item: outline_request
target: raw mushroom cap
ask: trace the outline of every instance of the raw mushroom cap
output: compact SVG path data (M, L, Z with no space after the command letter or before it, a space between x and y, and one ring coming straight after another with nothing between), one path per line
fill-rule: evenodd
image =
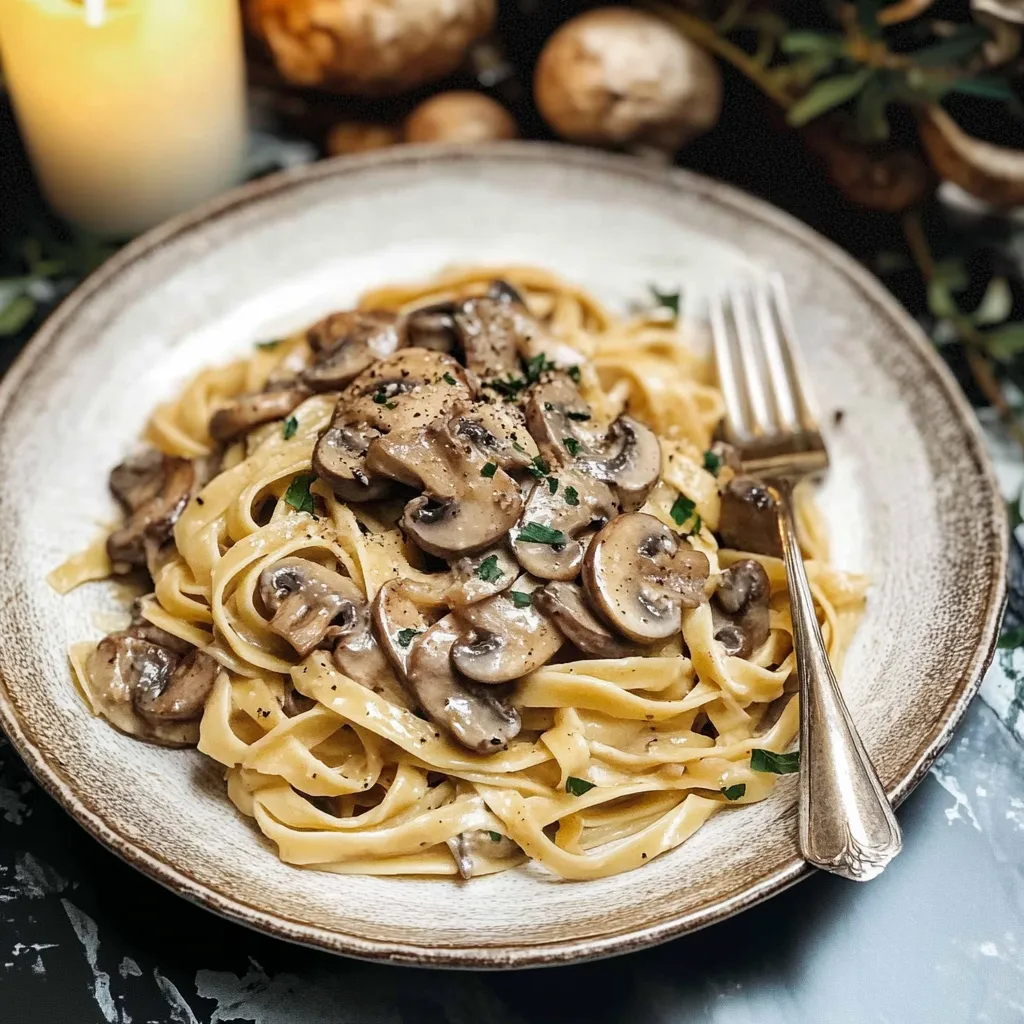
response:
M588 598L610 624L628 637L641 643L664 639L680 632L682 607L695 607L704 600L704 591L710 568L707 556L691 548L655 517L644 513L627 513L611 521L591 543L584 561L583 577Z
M545 664L555 655L564 643L564 638L554 623L532 604L518 608L507 592L459 609L452 616L461 628L460 636L451 651L452 662L463 675L478 682L489 684L508 682L521 678ZM541 581L524 574L513 585L511 593L531 594L543 585Z

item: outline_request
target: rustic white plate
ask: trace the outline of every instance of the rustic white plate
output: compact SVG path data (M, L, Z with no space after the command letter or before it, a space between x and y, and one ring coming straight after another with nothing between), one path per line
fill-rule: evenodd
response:
M452 262L528 262L550 267L617 303L646 294L646 283L715 285L744 264L780 270L786 278L816 391L826 412L845 413L832 437L835 465L825 499L839 561L877 581L843 677L848 702L889 794L898 801L910 791L949 738L992 655L1004 596L1006 522L978 431L954 383L913 322L876 281L830 243L763 203L694 175L566 147L508 144L471 150L410 149L324 163L250 185L135 242L86 282L43 327L0 389L0 580L0 722L40 781L91 833L145 873L213 910L278 936L358 956L434 965L521 966L608 955L649 945L721 919L787 886L808 873L796 849L796 777L782 779L769 801L719 814L681 848L632 873L593 882L565 884L528 868L470 882L338 876L287 867L226 798L218 767L194 752L163 751L131 740L90 715L72 687L65 655L68 642L99 635L97 613L116 602L111 585L90 585L61 600L43 581L47 571L88 542L115 513L106 489L107 472L128 450L151 409L194 371L351 301L368 285L427 276Z

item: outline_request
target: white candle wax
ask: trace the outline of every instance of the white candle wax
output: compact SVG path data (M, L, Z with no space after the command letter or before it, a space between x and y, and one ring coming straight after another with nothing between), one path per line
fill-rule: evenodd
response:
M241 174L246 141L244 72L238 0L31 0L0 0L0 54L18 122L45 195L57 212L81 226L107 236L135 234L235 183Z

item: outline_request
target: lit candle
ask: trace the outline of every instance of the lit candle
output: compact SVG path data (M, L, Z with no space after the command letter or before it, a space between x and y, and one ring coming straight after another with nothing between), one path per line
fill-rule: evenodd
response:
M55 211L79 225L103 235L124 236L139 232L235 183L241 174L246 143L244 69L238 0L0 0L0 54L18 122L44 192Z

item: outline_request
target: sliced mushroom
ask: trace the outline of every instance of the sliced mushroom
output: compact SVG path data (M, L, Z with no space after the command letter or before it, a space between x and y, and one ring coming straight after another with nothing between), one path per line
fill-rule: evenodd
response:
M458 640L451 649L451 659L456 668L469 679L488 684L504 683L521 678L548 662L564 644L564 638L554 623L533 604L532 595L544 584L524 573L515 583L510 591L459 609L450 616L463 628ZM528 604L514 595L529 595L531 599Z
M681 630L681 609L695 607L704 600L704 590L710 567L706 555L691 548L655 517L642 513L628 513L613 519L592 541L584 561L583 576L588 599L613 626L626 636L641 643L668 638Z
M111 471L109 479L110 489L125 511L129 515L154 498L162 488L166 471L164 454L155 449L147 449L126 459Z
M467 881L474 876L475 860L507 860L519 855L523 852L516 843L507 837L499 834L481 830L466 831L445 841L455 861L460 876Z
M484 296L467 299L457 305L453 317L463 351L466 368L484 380L519 373L519 347L521 334L533 328L532 319L520 304L489 294Z
M447 353L453 352L459 346L459 338L454 319L455 303L448 302L434 304L410 311L404 319L404 329L408 345Z
M365 464L368 447L374 439L381 436L380 431L364 424L350 425L332 423L319 437L312 454L312 468L315 474L332 488L336 495L344 501L361 502L378 500L388 496L393 490L393 481L372 477Z
M581 453L575 462L579 468L614 487L624 511L632 511L641 507L657 481L661 471L661 448L657 437L649 428L628 416L620 416L611 426L599 453Z
M287 417L296 407L310 395L310 390L303 385L294 385L239 397L214 413L210 420L209 431L212 438L219 441L228 441L240 436L257 426Z
M466 440L479 450L484 457L506 471L525 469L535 465L540 452L526 425L523 415L515 406L508 404L493 405L484 403L477 403L460 418L454 427L455 435Z
M640 654L639 649L633 644L613 634L604 623L600 621L587 604L583 589L578 584L557 581L549 583L534 594L533 603L540 611L551 619L568 640L584 653L603 658L623 658Z
M768 640L770 616L769 602L770 594L770 582L762 565L754 559L745 559L735 563L722 574L711 603L715 639L722 643L726 654L747 659Z
M460 635L459 627L452 616L445 616L413 641L408 662L407 681L418 704L430 719L450 732L457 742L481 755L507 749L508 742L519 733L521 726L519 712L506 700L504 695L482 690L456 675L452 662L452 650Z
M375 363L394 354L402 342L396 315L392 312L377 310L369 311L353 310L331 315L309 329L306 336L316 354L313 363L299 374L299 378L314 391L321 392L341 389Z
M500 544L474 555L458 559L452 563L449 577L451 581L445 590L444 601L453 608L475 603L508 589L519 575L520 569L516 560L505 545Z
M561 374L557 374L531 388L525 407L527 425L545 458L553 465L561 465L571 461L572 457L565 444L566 439L574 441L582 447L589 447L592 439L587 427L591 422L592 412L569 377Z
M127 484L134 471L117 469L117 487L125 496L139 502L133 507L126 501L131 513L125 525L111 534L107 541L107 551L115 573L125 573L133 568L147 566L147 554L169 541L175 524L189 501L196 482L196 467L190 460L160 455L160 474L152 469L152 476L140 473L135 487L129 488Z
M137 737L168 746L194 746L199 736L198 720L219 670L214 659L188 645L186 653L181 653L181 642L176 640L173 649L151 641L164 633L137 621L126 630L109 635L101 641L86 663L86 681L92 698L106 717L121 730Z
M342 673L378 695L385 697L389 702L405 708L410 706L405 692L392 670L390 662L381 649L371 628L371 613L369 605L364 602L357 606L356 614L351 623L344 626L333 625L328 628L325 638L328 643L333 645L333 661Z
M133 701L136 711L150 722L187 721L197 718L202 712L207 698L216 680L220 667L214 659L197 648L183 657L170 672L144 672L134 687Z
M521 722L518 711L505 700L504 695L491 688L483 691L455 674L451 661L451 648L458 636L454 619L448 615L431 627L418 608L404 592L401 581L393 580L381 587L373 606L373 623L379 643L406 684L415 702L431 721L445 729L461 744L479 753L491 753L504 748L520 732Z
M288 641L301 657L305 657L322 642L332 624L339 623L342 628L352 628L364 601L362 593L351 579L310 560L297 557L289 557L269 565L259 576L259 594L272 616L267 628Z
M449 417L441 417L417 432L397 432L373 441L367 454L367 467L376 473L421 488L425 493L406 504L401 525L423 551L442 557L451 558L479 552L504 537L515 522L522 507L522 498L516 482L501 469L486 474L487 460L475 447L452 435L468 406L457 406Z
M718 533L724 547L779 557L782 553L774 499L765 485L750 477L738 476L727 483L722 494Z
M599 480L573 469L562 469L557 476L536 481L526 501L521 517L512 535L513 550L521 566L536 577L553 580L572 580L579 574L585 551L583 534L601 528L619 512L619 506L610 488ZM551 538L529 539L532 535L542 535L546 532ZM557 480L557 489L552 492L549 479Z
M507 281L497 279L491 282L487 295L489 299L506 307L505 317L514 317L514 331L520 358L527 362L543 355L546 363L565 367L576 366L585 361L585 357L578 351L556 339L529 311L525 301L519 292Z

